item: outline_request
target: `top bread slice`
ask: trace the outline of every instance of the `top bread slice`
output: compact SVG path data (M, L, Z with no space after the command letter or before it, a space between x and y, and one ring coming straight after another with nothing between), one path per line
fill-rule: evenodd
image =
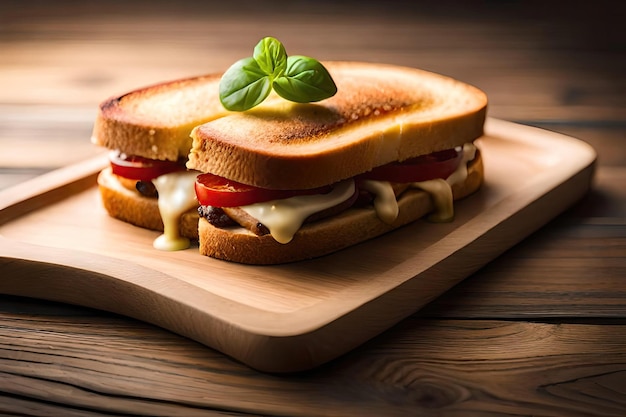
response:
M176 161L180 158L186 159L191 145L190 131L200 124L228 113L219 102L218 89L221 76L216 74L162 83L135 90L121 96L113 97L102 103L95 121L92 137L92 142L100 146L121 151L128 155L136 155L152 159Z
M215 174L243 183L270 189L305 189L327 185L362 173L384 164L455 147L474 140L482 135L487 105L487 96L477 88L444 76L412 68L370 63L342 62L324 62L338 88L337 95L318 103L304 104L291 103L274 95L257 107L242 113L232 113L199 126L192 131L193 143L187 166L192 169Z

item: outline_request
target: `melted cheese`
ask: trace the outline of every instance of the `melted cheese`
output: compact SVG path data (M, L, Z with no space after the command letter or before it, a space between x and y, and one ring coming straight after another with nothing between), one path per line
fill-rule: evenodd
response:
M467 163L475 158L476 148L472 143L467 143L463 145L461 162L457 168L446 180L438 179L412 183L411 186L426 191L431 195L435 209L432 214L428 216L429 220L435 222L448 222L453 220L454 214L452 186L460 183L466 180L468 174L467 167Z
M390 224L394 222L398 215L399 209L393 188L389 182L385 181L368 180L364 180L359 183L360 187L374 195L374 199L373 203L378 217L385 223Z
M468 174L467 167L467 163L475 158L476 148L472 143L465 143L462 149L462 156L461 161L457 169L446 179L436 179L425 181L409 183L411 187L420 189L430 194L435 208L434 212L429 216L429 220L437 222L442 222L451 221L454 215L452 186L461 183L466 180ZM379 218L386 223L391 223L397 217L398 209L397 201L394 194L389 192L391 186L388 182L369 180L364 182L366 189L374 194L374 207Z
M347 200L354 195L356 188L354 180L350 179L339 183L327 194L308 195L300 196L254 204L240 207L241 208L268 228L272 236L277 242L285 244L291 241L294 235L300 228L306 218L313 214L335 206Z
M164 224L164 233L155 239L153 245L156 249L168 251L172 251L185 249L189 247L190 243L189 239L181 236L179 231L181 218L184 213L198 205L195 194L194 185L198 172L192 171L182 171L165 174L156 178L153 182L159 194L158 201L159 210Z
M355 191L355 181L351 179L337 184L331 192L326 194L298 196L280 200L276 200L240 207L269 229L271 236L278 242L285 244L291 241L306 219L311 215L339 204L352 197ZM187 238L180 236L179 229L180 219L183 213L198 205L193 185L199 172L187 171L172 173L160 176L153 181L159 194L158 205L164 225L164 233L154 241L153 246L158 249L171 251L185 249L191 244ZM462 159L457 170L446 179L438 179L411 183L410 186L425 191L431 195L436 210L429 216L430 220L439 222L452 220L454 216L452 186L462 182L467 178L467 163L475 157L476 147L468 142L463 147ZM379 218L386 223L393 223L399 212L398 204L391 183L384 181L366 180L360 185L374 195L374 207Z
M462 159L456 171L449 176L445 181L450 185L460 184L466 180L468 173L467 167L467 163L471 161L475 158L477 148L471 143L467 143L463 145L462 152L463 152Z
M445 179L434 179L432 180L411 183L412 187L420 189L430 194L435 208L433 213L428 216L428 219L434 222L443 222L450 221L454 218L453 199L453 193L450 185Z

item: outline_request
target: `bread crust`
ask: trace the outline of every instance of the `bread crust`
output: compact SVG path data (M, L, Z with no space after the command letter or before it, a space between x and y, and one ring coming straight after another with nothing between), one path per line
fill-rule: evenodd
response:
M152 159L175 161L180 158L186 159L191 145L190 132L194 127L218 117L228 114L219 101L218 89L221 75L215 74L161 83L134 90L124 95L112 97L101 103L94 124L92 139L94 144L114 150L120 150L129 155L136 155Z
M417 69L390 65L350 62L324 62L339 88L336 95L319 103L307 104L290 103L278 97L272 97L257 107L246 112L233 114L205 123L192 131L193 143L187 167L218 175L243 183L271 189L301 189L318 187L354 176L390 162L452 148L474 140L482 135L487 103L486 95L476 88L448 77Z
M204 218L199 219L199 250L201 254L220 259L244 264L265 265L293 262L326 255L376 237L419 219L433 210L433 203L428 193L415 189L410 189L401 195L398 201L399 215L393 224L386 224L378 218L373 208L352 208L332 217L304 225L295 235L292 241L287 244L279 244L270 234L258 236L241 227L219 228L212 225ZM454 201L464 198L478 190L483 183L484 173L482 158L478 151L475 159L468 164L468 175L465 181L452 187Z
M219 102L219 84L221 73L156 84L111 98L102 103L94 125L92 140L97 145L152 159L173 160L189 157L188 167L265 188L284 189L314 188L349 178L385 163L454 147L472 141L482 135L487 103L486 96L478 89L450 78L418 69L379 64L348 62L324 62L338 86L338 95L316 104L294 104L274 96L258 108L242 113L229 113ZM115 176L105 169L98 179L103 205L111 216L147 229L162 230L163 224L159 213L157 200L118 186ZM198 237L197 216L195 211L182 216L181 229L183 235L194 239ZM275 243L271 238L270 249L254 251L269 254L266 260L252 263L276 263L277 257L271 255ZM320 249L306 249L303 244L302 252L316 254ZM295 260L303 255L296 250L291 257ZM266 244L252 241L252 249ZM237 234L236 240L248 241ZM207 226L200 222L201 231Z
M118 181L117 176L112 173L110 168L105 168L99 175L97 181L100 194L103 205L111 217L124 221L143 228L158 231L163 231L163 223L159 211L157 198L146 197L134 191L129 190ZM198 221L199 217L196 208L184 214L180 221L180 232L182 236L195 240L198 240Z

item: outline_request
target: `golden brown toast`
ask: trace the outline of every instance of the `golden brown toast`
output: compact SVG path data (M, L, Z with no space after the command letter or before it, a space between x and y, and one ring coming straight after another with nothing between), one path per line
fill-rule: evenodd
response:
M189 157L187 167L203 172L209 172L242 182L266 188L285 189L311 188L334 183L387 163L470 143L482 135L487 105L486 96L478 89L450 78L417 69L378 64L347 62L327 62L326 66L338 87L338 93L331 98L314 104L295 104L273 95L261 105L244 113L232 113L225 110L218 99L220 76L216 75L188 79L155 85L108 100L102 104L94 129L94 143L131 155L172 160ZM237 262L256 264L270 264L295 261L323 255L374 237L416 220L433 210L433 201L428 192L410 189L398 199L399 215L392 224L382 222L372 208L350 209L319 221L305 224L286 245L279 243L270 235L258 236L244 228L215 228L193 210L181 217L180 228L182 235L199 239L201 254ZM112 216L146 228L162 229L156 198L147 198L135 193L106 168L98 179L104 205ZM468 178L451 186L454 199L462 198L476 191L483 182L482 158L478 156L468 164Z
M151 159L168 160L186 159L191 145L190 131L198 125L228 113L221 105L218 95L220 75L204 76L162 83L135 90L124 95L110 98L101 104L94 126L92 137L93 143L110 149L119 150L128 155L136 155Z
M348 62L326 62L326 66L338 87L337 95L316 104L299 104L287 102L277 96L270 97L265 103L244 113L233 113L206 123L192 130L193 145L187 166L192 169L215 174L243 183L271 189L299 189L319 187L351 177L387 163L454 147L472 141L482 135L487 103L486 95L476 88L447 77L417 69L379 64Z
M326 255L384 234L416 220L431 212L434 208L431 196L426 192L414 189L403 193L398 200L399 214L395 221L391 224L383 222L372 208L354 208L344 211L338 215L315 222L305 224L295 235L292 241L287 244L278 243L270 234L259 236L242 227L220 228L213 226L204 218L199 219L199 249L201 254L221 259L240 263L261 265L293 262ZM481 155L477 153L476 158L468 164L468 175L466 180L451 187L454 200L463 198L477 191L483 183L484 170Z

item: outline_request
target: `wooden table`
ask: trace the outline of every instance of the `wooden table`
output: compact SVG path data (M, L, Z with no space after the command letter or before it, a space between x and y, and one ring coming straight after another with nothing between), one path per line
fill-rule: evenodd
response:
M395 3L271 2L272 6L240 1L218 6L201 2L7 2L0 4L0 188L6 188L53 169L79 162L102 151L91 146L89 137L97 104L108 96L158 81L223 70L233 61L246 55L260 37L270 34L284 41L289 49L324 59L378 61L419 67L459 78L483 89L490 96L490 116L560 132L584 140L595 148L599 156L594 186L585 198L539 231L400 324L353 351L317 369L293 375L271 375L257 372L207 347L151 325L101 311L32 299L0 295L0 413L14 415L185 415L458 415L626 416L626 56L623 25L624 7L617 2L597 2L587 5L529 2L483 2L479 5L444 3L403 6Z

